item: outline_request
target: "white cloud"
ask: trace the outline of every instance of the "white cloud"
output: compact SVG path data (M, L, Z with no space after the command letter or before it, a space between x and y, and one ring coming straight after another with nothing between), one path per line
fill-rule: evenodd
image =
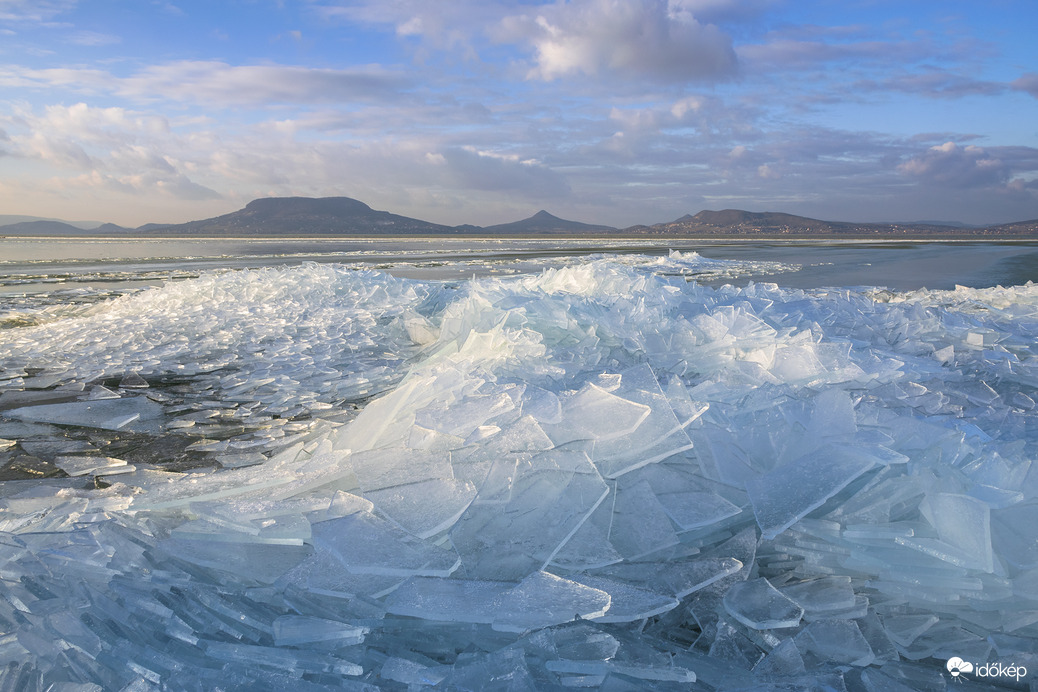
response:
M179 61L147 67L128 77L120 77L102 70L72 67L62 68L34 69L11 65L0 66L0 86L15 88L48 89L56 87L68 88L80 93L108 93L141 101L169 100L220 108L245 105L342 103L395 98L412 85L412 78L403 73L372 65L339 69L278 65L233 65L219 61Z
M457 147L448 149L440 153L447 166L447 173L457 185L477 189L518 193L535 197L564 197L570 193L570 186L564 177L535 160L523 159L517 155L475 150L471 147Z
M186 175L193 163L178 157L192 157L191 149L183 139L172 132L168 120L162 116L114 107L99 108L80 103L71 106L53 105L39 113L23 108L10 120L12 156L25 160L43 162L58 170L71 171L68 176L51 178L46 185L56 191L92 189L123 193L157 193L189 200L211 199L220 195L213 190L193 181Z
M147 68L130 77L120 80L116 88L121 94L149 99L168 98L210 105L339 103L386 97L398 94L400 90L409 85L409 79L405 75L376 66L363 66L339 69L276 65L232 65L217 61L179 61Z
M900 164L896 169L901 173L928 183L957 188L966 188L1004 184L1008 179L1010 171L1006 163L991 155L982 147L971 145L962 147L952 141L932 147Z
M0 21L25 22L39 22L48 20L75 7L77 0L0 0Z
M699 22L692 14L677 4L673 6L665 0L573 0L540 7L536 14L512 16L503 20L504 35L514 41L526 41L533 50L535 66L527 77L549 81L564 77L584 75L597 76L617 75L665 82L708 81L731 77L736 72L736 59L730 38L716 26Z

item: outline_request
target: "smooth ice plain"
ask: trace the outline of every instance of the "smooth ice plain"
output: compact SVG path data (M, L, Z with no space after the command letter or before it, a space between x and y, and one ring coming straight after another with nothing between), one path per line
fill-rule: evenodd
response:
M0 330L0 452L10 465L55 471L49 478L0 482L0 690L588 689L944 689L947 659L1011 663L1038 672L1038 411L1038 286L901 293L868 287L797 290L762 283L711 288L694 281L703 272L756 273L781 269L675 253L663 258L629 255L577 260L533 275L454 282L410 280L329 263L211 274L36 318L37 325Z

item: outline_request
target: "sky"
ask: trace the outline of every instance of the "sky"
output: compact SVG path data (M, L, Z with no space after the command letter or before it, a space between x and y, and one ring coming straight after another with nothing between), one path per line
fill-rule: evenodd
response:
M439 223L488 225L521 219L543 209L564 218L621 227L664 222L705 209L779 211L829 220L868 222L936 220L983 225L1038 218L1038 4L1032 0L439 0L0 0L0 212L137 226L149 222L173 223L217 216L266 196L349 196L374 207Z

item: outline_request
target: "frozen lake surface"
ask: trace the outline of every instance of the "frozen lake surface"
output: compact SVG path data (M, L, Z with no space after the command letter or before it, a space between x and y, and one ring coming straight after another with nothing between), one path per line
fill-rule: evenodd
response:
M941 689L951 682L950 659L974 664L962 679L1026 690L1038 668L1038 391L1038 286L1027 284L1037 248L1028 244L795 244L526 240L57 241L1 239L0 278L0 689L211 689L907 689Z

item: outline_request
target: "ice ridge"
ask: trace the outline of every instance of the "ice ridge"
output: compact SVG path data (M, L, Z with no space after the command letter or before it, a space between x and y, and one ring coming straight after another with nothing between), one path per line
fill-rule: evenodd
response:
M712 288L688 281L672 265L696 260L681 255L643 261L604 257L515 278L437 284L319 264L203 275L83 308L50 323L0 330L0 451L6 464L48 477L0 483L0 689L562 689L888 689L943 688L949 658L1038 668L1038 478L1031 468L1037 444L1038 286L896 293L874 288L794 290L767 283Z

